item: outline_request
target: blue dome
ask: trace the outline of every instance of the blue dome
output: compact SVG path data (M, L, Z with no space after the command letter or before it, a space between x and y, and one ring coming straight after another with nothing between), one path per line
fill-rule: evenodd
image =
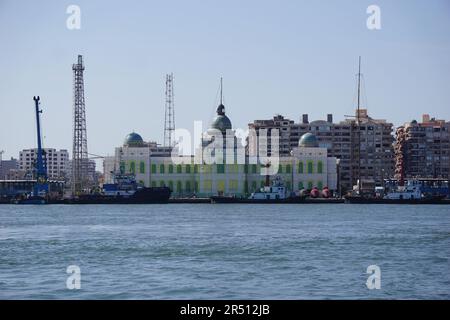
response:
M319 147L317 139L315 135L311 133L306 133L300 138L299 143L299 147Z
M141 136L138 134L134 132L132 132L126 136L124 143L124 145L129 146L139 146L143 145L144 142Z

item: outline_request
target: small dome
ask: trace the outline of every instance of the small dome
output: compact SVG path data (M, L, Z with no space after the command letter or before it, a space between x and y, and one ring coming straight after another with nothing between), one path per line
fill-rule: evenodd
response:
M299 143L299 147L319 147L317 139L315 135L311 133L306 133L300 138Z
M225 107L221 104L220 104L217 109L217 115L213 120L210 126L210 129L214 129L219 130L225 134L226 130L232 129L232 125L230 120L225 114Z
M139 146L143 145L144 142L141 136L138 134L134 132L132 132L126 136L124 143L124 145L129 146Z

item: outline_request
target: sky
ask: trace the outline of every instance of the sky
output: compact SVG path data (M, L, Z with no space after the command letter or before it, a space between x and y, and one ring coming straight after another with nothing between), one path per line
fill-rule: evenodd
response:
M36 147L35 119L33 95L41 96L44 147L72 150L72 65L80 54L84 56L88 152L99 155L113 155L115 147L122 145L125 136L134 130L146 139L163 143L165 74L174 73L175 113L175 127L193 130L194 121L203 121L205 130L213 117L217 106L220 77L224 77L224 92L226 111L235 128L246 129L254 119L269 119L278 113L298 122L302 114L308 113L311 120L326 119L327 113L332 113L337 122L354 113L356 106L356 79L358 56L362 56L362 72L364 76L363 105L373 118L386 119L397 125L416 119L420 120L423 112L440 119L450 120L450 0L388 0L352 0L288 1L284 0L170 1L110 1L92 0L50 1L0 0L0 149L5 151L3 158L18 157L19 150ZM381 30L369 30L366 25L368 5L378 5L381 13ZM81 29L69 30L65 23L69 16L66 12L68 5L78 5L81 10Z

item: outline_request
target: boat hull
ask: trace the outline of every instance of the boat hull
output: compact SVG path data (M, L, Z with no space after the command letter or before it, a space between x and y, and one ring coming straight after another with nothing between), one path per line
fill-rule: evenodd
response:
M357 204L411 204L409 205L418 204L450 204L450 200L446 200L442 197L439 197L419 199L394 199L372 198L356 197L346 197L345 200L346 203Z
M343 203L344 201L343 199L327 198L314 198L316 199L300 197L295 197L283 199L255 199L241 198L218 196L213 196L209 199L211 199L211 203L230 203L253 204L291 204L300 203L304 204L313 203Z
M152 187L150 188L143 188L136 191L133 195L127 196L119 195L121 196L108 196L99 194L85 195L80 196L76 198L64 200L64 204L163 204L168 203L171 194L171 190L166 187Z

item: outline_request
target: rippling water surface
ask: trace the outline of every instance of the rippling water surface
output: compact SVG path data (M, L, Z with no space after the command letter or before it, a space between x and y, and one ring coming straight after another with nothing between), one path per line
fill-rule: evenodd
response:
M425 298L450 299L450 206L340 205L294 205L172 204L168 205L60 206L0 206L0 299L7 299L290 299L420 299ZM66 286L68 265L78 265L81 270L81 290L68 290ZM366 285L368 265L378 265L381 269L381 290L369 290Z

